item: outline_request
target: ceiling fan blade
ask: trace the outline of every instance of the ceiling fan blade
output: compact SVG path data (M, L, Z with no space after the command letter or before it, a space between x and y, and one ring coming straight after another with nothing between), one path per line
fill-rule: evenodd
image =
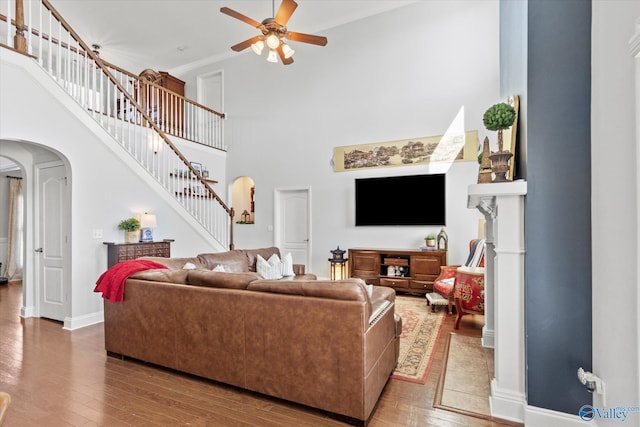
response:
M264 39L264 35L258 35L237 44L233 46L231 46L231 49L237 52L239 52L247 48L257 41Z
M246 23L254 27L258 28L262 25L260 22L253 20L253 19L246 16L227 7L222 7L220 10L221 13L226 14L237 19Z
M313 35L307 34L288 31L285 35L286 38L293 41L313 44L323 46L327 45L327 38L322 36Z
M283 26L285 26L298 5L294 0L283 0L274 18L275 22Z
M284 52L283 51L283 47L282 43L278 46L277 51L281 60L284 65L288 65L294 62L294 61L293 57L285 58Z

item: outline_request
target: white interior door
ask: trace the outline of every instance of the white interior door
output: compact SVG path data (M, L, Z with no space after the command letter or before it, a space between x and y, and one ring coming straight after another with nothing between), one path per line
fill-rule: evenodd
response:
M224 94L223 90L224 86L223 71L215 71L213 72L204 74L197 76L197 102L218 112L224 112ZM210 135L216 130L212 128L214 126L214 122L208 120L204 120L204 117L199 117L198 123L202 127L198 130L204 135Z
M38 240L36 244L37 286L39 297L39 316L63 321L67 313L67 303L68 295L65 264L67 249L67 229L65 220L67 207L67 188L66 169L60 162L37 166L38 200L37 210Z
M307 273L312 271L311 258L311 229L310 216L311 208L309 188L297 188L293 189L276 189L274 202L275 212L275 227L274 232L275 240L275 244L280 250L283 255L289 252L291 252L294 263L301 264L305 264Z

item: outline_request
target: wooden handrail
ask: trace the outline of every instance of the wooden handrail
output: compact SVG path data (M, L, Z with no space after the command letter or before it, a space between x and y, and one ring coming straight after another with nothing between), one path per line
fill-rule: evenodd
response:
M161 136L164 141L171 149L184 163L188 168L207 189L215 199L225 210L230 216L233 211L216 193L209 184L184 156L170 140L165 133L154 121L134 98L110 72L100 57L94 53L92 49L86 44L49 2L48 0L41 0L44 5L71 35L76 41L108 78L137 110L152 129Z
M81 49L69 45L35 29L31 29L31 34L49 42L58 45L75 54L81 55L92 60L96 67L117 89L121 97L133 107L138 115L143 119L142 125L153 130L158 135L203 187L210 197L216 201L229 217L229 247L233 250L233 225L234 209L228 206L211 187L209 183L190 163L172 142L164 131L150 116L135 98L120 82L111 72L110 68L142 83L160 91L167 92L173 97L193 105L211 114L224 118L223 114L201 105L154 83L143 79L102 60L79 36L66 21L47 0L40 0L40 2L77 43ZM9 20L7 16L0 15L0 19L15 25L16 29L15 46L11 49L27 55L27 46L23 30L29 28L24 25L24 18L22 6L22 0L16 0L16 20ZM19 40L25 40L24 44Z
M143 83L154 87L162 91L171 92L172 96L174 96L182 100L206 111L216 115L222 118L226 118L225 114L214 110L199 103L191 99L185 97L181 95L163 87L154 82L145 79L104 60L103 61L106 66L110 67L121 73L126 75Z
M225 114L212 109L184 96L169 90L155 83L145 79L103 59L102 58L103 63L108 67L139 81L152 86L161 91L171 92L172 95L184 101L221 118L226 118ZM53 37L50 38L48 34L42 33L42 38L54 44L59 44L63 47L83 56L87 56L87 51L79 50L72 46L60 41ZM27 54L26 43L26 39L22 50L16 47L8 47L23 53ZM40 32L36 29L31 28L31 34L37 37L40 36ZM7 17L0 13L0 20L7 21ZM11 19L11 24L17 27L16 21ZM46 0L42 0L43 4L47 4ZM59 15L55 16L59 19Z

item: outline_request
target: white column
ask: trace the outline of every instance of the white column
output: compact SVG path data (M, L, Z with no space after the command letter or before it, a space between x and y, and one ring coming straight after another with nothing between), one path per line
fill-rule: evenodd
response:
M484 347L495 348L495 319L494 282L494 262L488 263L485 260L485 324L482 330L482 344ZM486 246L485 253L485 259L495 259L495 250L493 232L493 221L486 221L485 242Z
M490 402L492 416L523 423L526 403L525 385L524 272L525 243L524 238L524 199L528 185L523 181L503 183L477 184L469 186L468 195L468 207L480 209L487 221L486 225L487 251L485 258L486 271L485 290L485 328L483 328L483 344L493 341L494 349L495 378L492 379Z

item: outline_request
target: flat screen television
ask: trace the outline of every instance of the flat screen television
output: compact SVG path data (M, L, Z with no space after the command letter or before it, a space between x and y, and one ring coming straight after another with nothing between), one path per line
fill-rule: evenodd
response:
M417 175L365 178L355 179L355 226L444 226L446 217L445 213L446 201L445 174L432 174L428 175Z

